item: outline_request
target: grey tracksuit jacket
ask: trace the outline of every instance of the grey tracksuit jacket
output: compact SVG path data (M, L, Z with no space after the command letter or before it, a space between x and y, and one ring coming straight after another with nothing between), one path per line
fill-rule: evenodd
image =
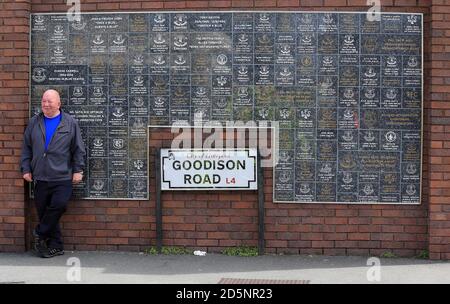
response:
M22 149L21 162L21 174L32 173L33 180L50 181L63 181L72 179L72 174L83 171L85 167L85 161L86 151L78 124L74 118L61 110L62 118L48 146L47 151L45 151L45 126L43 113L40 113L31 118L25 132Z

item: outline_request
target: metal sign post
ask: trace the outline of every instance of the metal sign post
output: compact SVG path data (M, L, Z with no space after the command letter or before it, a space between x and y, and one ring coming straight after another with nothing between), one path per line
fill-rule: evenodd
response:
M264 191L263 170L261 166L261 156L258 149L257 165L258 183L258 254L260 255L264 254L265 243L264 232L264 219L265 215L264 202L265 202Z
M155 164L156 166L156 171L155 169L156 174L155 179L156 177L156 208L155 212L156 222L156 245L158 253L161 253L162 247L162 240L163 236L162 225L162 212L161 189L161 163L160 158L161 150L162 149L158 148L156 154Z

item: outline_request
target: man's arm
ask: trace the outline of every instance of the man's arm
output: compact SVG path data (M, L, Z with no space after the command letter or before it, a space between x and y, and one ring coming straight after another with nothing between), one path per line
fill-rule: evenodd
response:
M85 160L86 152L84 143L82 138L80 129L78 123L74 122L74 135L72 139L71 146L72 161L72 165L73 173L79 173L84 171L85 167Z
M32 172L31 165L31 161L33 156L32 147L31 135L32 129L31 123L29 123L25 131L23 141L21 154L20 169L23 175L27 174Z

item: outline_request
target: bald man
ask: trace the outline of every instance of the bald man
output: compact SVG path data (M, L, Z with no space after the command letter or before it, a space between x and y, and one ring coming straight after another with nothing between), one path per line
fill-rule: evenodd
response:
M48 90L43 93L41 104L42 112L31 118L24 134L21 161L21 171L26 182L33 182L34 188L34 198L39 219L39 223L33 231L34 241L34 249L39 256L47 258L64 254L62 238L59 221L65 210L72 193L72 185L82 181L85 164L85 148L77 121L73 117L61 110L61 102L59 93L54 90Z

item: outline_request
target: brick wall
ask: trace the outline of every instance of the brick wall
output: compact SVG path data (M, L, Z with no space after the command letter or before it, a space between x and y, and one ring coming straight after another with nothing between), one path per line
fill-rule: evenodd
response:
M266 252L275 253L374 255L389 251L400 256L413 256L429 248L431 258L448 258L450 252L449 243L449 215L450 185L448 181L449 164L447 135L450 131L447 115L450 108L446 103L448 99L449 25L449 0L382 0L382 11L419 12L424 13L425 62L423 189L422 206L306 204L273 204L272 199L272 170L265 170L266 226ZM164 208L164 246L184 246L215 251L228 246L257 244L257 213L256 192L172 192L163 194ZM147 201L84 200L72 202L63 220L63 229L67 248L79 250L142 250L155 244L155 204L153 200ZM1 120L1 156L0 172L2 180L0 187L9 189L0 198L0 251L23 249L24 210L22 181L16 172L17 151L24 125L24 117L27 107L27 83L19 82L27 76L26 50L23 57L18 57L16 51L8 62L8 56L0 56L0 63L11 69L22 69L23 73L2 69L0 73L2 84L0 92L2 115L9 115ZM107 11L192 9L197 10L240 9L269 10L281 9L367 11L366 0L220 0L214 1L198 0L186 1L82 0L81 11ZM62 12L67 11L66 0L32 0L31 12ZM13 13L27 12L22 21L28 24L29 1L15 1ZM0 52L11 55L11 44L1 31ZM23 39L11 43L18 43L15 48L27 49L27 32L10 36ZM150 146L166 145L171 138L161 134L152 140ZM7 17L2 9L1 22L6 24ZM29 30L18 25L10 31ZM18 200L10 208L10 196ZM11 59L20 64L13 68ZM154 192L154 178L149 189ZM7 104L14 97L14 106Z
M450 33L450 1L446 0L433 1L431 8L432 31L431 29L431 54L430 52L431 68L429 74L428 84L430 103L430 113L428 130L430 133L430 171L429 178L430 182L429 235L429 243L430 257L434 259L450 259L450 145Z
M22 134L28 119L28 53L29 13L32 7L29 0L16 1L12 0L7 0L0 3L0 251L20 251L25 249L25 210L23 182L18 171Z

